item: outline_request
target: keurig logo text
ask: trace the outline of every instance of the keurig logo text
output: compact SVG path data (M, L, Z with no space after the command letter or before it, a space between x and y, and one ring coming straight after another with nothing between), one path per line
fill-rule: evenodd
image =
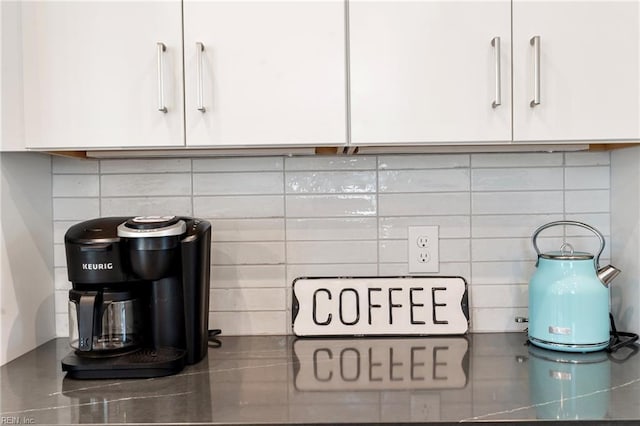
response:
M85 270L112 270L113 268L113 263L109 262L110 263L103 263L89 264L83 263L82 265L82 269Z

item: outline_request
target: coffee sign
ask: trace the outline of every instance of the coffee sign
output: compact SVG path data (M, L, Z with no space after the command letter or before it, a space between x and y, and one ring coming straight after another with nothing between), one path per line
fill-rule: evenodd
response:
M297 278L293 284L293 332L297 336L424 336L465 334L468 329L468 312L467 283L460 277L355 277L353 278Z

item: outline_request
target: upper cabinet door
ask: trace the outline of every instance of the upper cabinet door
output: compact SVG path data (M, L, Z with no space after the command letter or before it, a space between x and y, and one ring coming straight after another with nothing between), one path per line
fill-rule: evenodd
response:
M182 71L181 1L141 2L82 1L22 1L25 132L26 146L32 148L73 148L175 146L184 145Z
M351 140L354 145L402 143L491 142L509 142L511 138L511 17L510 0L464 2L456 1L367 1L351 0L349 4L351 115Z
M185 89L186 135L188 145L212 146L346 145L345 5L343 1L198 1L184 0Z
M535 1L513 0L514 134L515 141L574 140L624 140L640 138L639 10L637 1ZM536 36L535 43L530 42Z

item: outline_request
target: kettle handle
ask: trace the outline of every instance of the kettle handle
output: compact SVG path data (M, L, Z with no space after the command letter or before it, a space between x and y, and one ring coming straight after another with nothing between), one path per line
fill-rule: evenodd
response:
M605 241L604 237L598 230L591 226L587 224L580 222L576 221L560 220L562 221L556 221L545 224L536 229L532 237L533 245L539 259L541 253L536 242L538 234L542 231L546 229L554 226L563 225L571 225L581 227L586 229L594 233L598 238L600 242L600 249L598 253L594 259L594 263L596 271L599 269L599 261L600 257L604 250L605 246Z

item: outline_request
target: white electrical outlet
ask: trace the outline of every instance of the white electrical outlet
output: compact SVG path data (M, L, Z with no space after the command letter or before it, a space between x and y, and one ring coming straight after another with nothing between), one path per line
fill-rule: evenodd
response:
M439 226L410 226L408 229L408 257L409 273L426 273L439 272Z

